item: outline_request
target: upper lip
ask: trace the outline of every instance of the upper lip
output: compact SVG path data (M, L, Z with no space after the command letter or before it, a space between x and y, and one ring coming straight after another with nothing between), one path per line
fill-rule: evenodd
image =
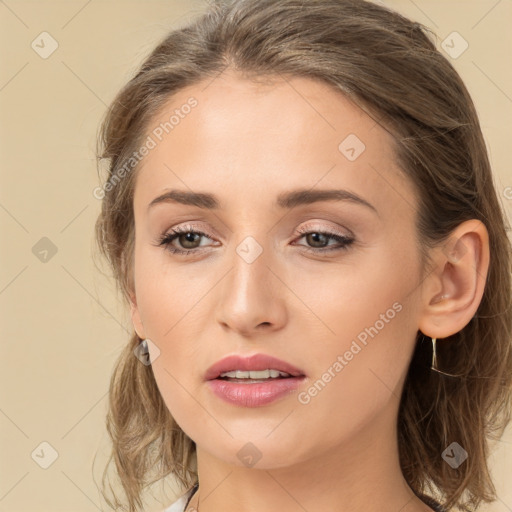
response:
M226 357L218 361L208 368L205 375L205 380L212 380L218 378L221 373L237 370L248 371L256 371L268 369L272 369L285 372L295 377L304 375L303 371L299 369L287 362L266 354L256 354L249 356L242 356L234 354Z

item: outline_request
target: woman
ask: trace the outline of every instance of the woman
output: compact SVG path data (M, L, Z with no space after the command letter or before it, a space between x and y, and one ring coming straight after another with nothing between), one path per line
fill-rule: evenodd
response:
M142 510L142 489L169 474L187 490L166 512L368 510L390 511L469 510L496 497L487 462L489 436L499 437L509 421L512 373L510 247L477 115L467 90L449 62L436 49L424 27L378 5L359 0L240 0L212 5L202 18L166 36L112 103L102 127L98 156L108 161L108 176L101 189L102 210L97 222L97 239L129 308L135 331L112 375L107 426L113 442L112 456L131 511Z

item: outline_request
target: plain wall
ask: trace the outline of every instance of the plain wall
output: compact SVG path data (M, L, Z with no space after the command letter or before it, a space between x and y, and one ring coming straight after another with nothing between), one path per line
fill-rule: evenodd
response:
M0 314L2 341L0 380L0 512L92 512L103 509L93 477L99 482L108 451L105 423L108 385L112 367L132 328L128 313L122 310L113 282L99 272L92 261L93 227L101 205L92 192L99 183L95 166L95 136L100 120L109 102L160 38L171 28L180 25L204 9L206 2L169 0L165 1L20 1L0 2L0 32L2 59L0 71L1 153L0 224L2 231L0 277ZM495 173L496 188L510 218L512 209L512 177L509 152L512 129L512 98L510 58L512 51L512 3L508 0L437 1L431 0L387 0L383 3L434 29L441 41L456 30L470 46L453 62L474 97ZM512 433L510 428L491 457L499 501L481 510L503 512L512 510ZM39 55L52 48L50 38L40 32L48 32L59 46L47 59ZM38 465L50 462L51 448L41 442L49 443L59 456L46 470ZM166 506L180 493L170 485ZM155 501L148 501L147 511L163 508Z

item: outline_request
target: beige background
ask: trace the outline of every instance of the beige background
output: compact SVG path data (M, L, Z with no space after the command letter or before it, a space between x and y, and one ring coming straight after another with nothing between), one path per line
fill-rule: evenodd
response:
M95 135L101 115L118 89L129 79L143 58L169 29L185 22L206 7L203 1L26 1L0 0L0 30L2 61L0 72L1 157L0 222L2 230L0 277L0 314L2 341L0 380L0 512L92 512L105 509L93 480L99 482L108 447L104 421L107 389L112 366L131 329L128 313L121 310L112 282L97 271L91 258L93 227L100 205L91 192L98 184L94 161ZM477 105L495 173L496 187L510 218L512 209L512 177L509 154L512 129L512 97L510 59L512 52L512 2L508 0L475 1L385 0L385 4L435 29L441 41L456 30L470 45L453 63L464 79ZM499 512L512 511L512 432L510 428L491 459L500 500L483 510ZM59 43L56 51L44 60L30 45L45 30ZM35 462L49 461L51 450L41 443L48 442L59 454L54 463L45 470ZM167 484L167 505L177 497L173 487ZM148 501L148 512L163 508L155 501ZM461 40L453 44L456 50L461 48Z

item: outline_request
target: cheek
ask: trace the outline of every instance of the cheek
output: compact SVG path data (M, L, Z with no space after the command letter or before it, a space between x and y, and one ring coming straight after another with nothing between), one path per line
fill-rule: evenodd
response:
M147 337L166 343L168 338L172 338L175 332L183 328L183 323L190 329L194 313L201 298L213 284L203 274L193 277L191 270L183 270L176 264L171 265L171 256L162 248L141 248L136 254L134 274L135 278L138 309L146 332Z
M413 299L418 288L419 270L413 251L408 248L381 245L355 252L347 257L342 263L330 265L316 272L304 271L300 280L294 279L293 289L297 296L303 299L306 314L315 330L326 342L335 344L352 339L377 322L380 331L384 325L388 331L391 324L396 329L406 317L411 319L412 311L405 306ZM381 315L385 315L385 325L381 320Z
M190 424L187 420L199 414L199 411L194 411L195 403L193 398L196 394L194 390L190 388L190 382L186 379L186 375L178 373L175 367L169 364L168 352L163 351L158 359L152 364L155 379L161 395L170 413L180 426ZM179 356L173 348L173 359L179 361Z
M161 396L167 408L177 423L188 433L189 430L205 412L204 408L200 405L203 382L201 378L200 364L201 358L200 344L196 341L201 338L199 332L195 329L187 328L188 322L184 321L172 327L176 322L172 319L171 324L163 323L166 331L170 331L167 335L154 339L160 350L159 356L152 364L152 370ZM195 322L192 318L191 323Z
M169 268L155 250L140 253L136 258L135 273L137 304L145 335L159 348L158 358L153 359L152 368L157 385L166 404L173 414L190 408L191 396L184 391L194 392L192 385L196 386L188 369L194 368L193 361L197 360L196 340L200 338L200 329L197 325L197 304L201 295L184 276L175 270L171 273Z
M341 420L346 411L351 411L362 420L371 410L389 399L405 373L413 350L417 327L415 312L415 301L419 271L412 252L398 251L393 247L386 252L381 250L378 256L369 256L366 264L360 260L358 265L337 268L314 286L309 280L304 283L304 293L308 290L308 305L321 321L315 320L315 330L309 332L314 342L304 343L303 350L307 352L314 368L314 380L318 383L304 397L305 402L315 403L314 407L322 408L334 403L337 408L333 413Z
M350 317L345 323L341 317L338 324L340 335L335 343L321 344L310 355L310 360L317 362L310 380L301 394L297 396L297 405L296 417L300 418L301 430L314 432L320 443L327 448L341 439L350 439L367 426L376 422L378 417L395 414L401 391L402 380L406 373L413 346L414 334L405 304L396 307L376 309L384 314L384 320L369 314L367 323L362 328L355 324L356 320ZM350 323L346 330L356 334L345 334L342 329Z

